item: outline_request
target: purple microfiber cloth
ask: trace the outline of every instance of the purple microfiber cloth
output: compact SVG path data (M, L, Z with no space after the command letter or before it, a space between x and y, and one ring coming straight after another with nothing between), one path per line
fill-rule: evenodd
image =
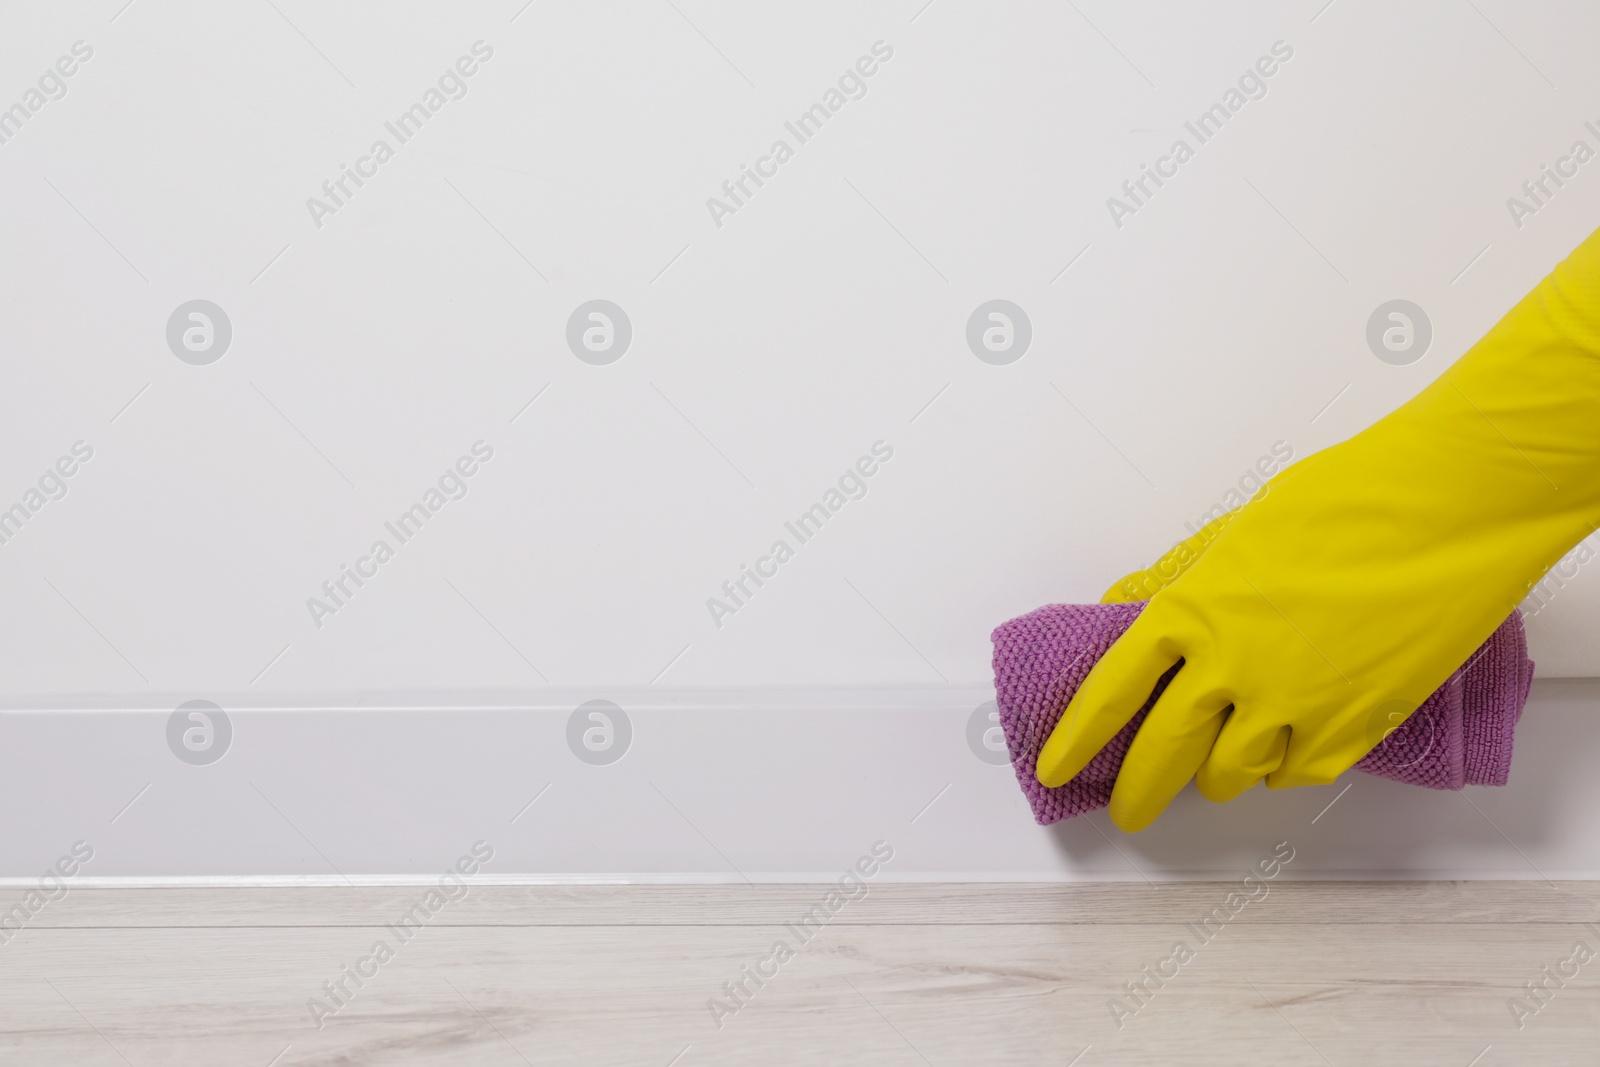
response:
M1107 806L1122 762L1139 726L1177 669L1168 672L1133 719L1068 784L1047 789L1035 777L1036 760L1043 745L1089 671L1141 613L1144 603L1083 605L1051 604L1000 625L992 633L997 704L1013 767L1038 823L1046 825ZM1527 699L1533 673L1520 616L1514 612L1468 661L1354 767L1369 774L1427 788L1459 790L1468 784L1504 786L1508 778L1515 727Z

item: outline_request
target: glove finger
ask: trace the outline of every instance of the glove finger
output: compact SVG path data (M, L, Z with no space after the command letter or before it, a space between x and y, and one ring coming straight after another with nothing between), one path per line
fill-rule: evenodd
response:
M1163 692L1138 731L1119 772L1108 809L1113 822L1128 833L1142 830L1155 820L1194 775L1205 760L1223 726L1230 700L1223 688L1206 676L1198 665L1186 664Z
M1209 755L1196 774L1197 788L1207 799L1220 803L1231 801L1280 767L1285 757L1291 731L1287 725L1253 726L1235 712L1225 723Z
M1163 674L1173 666L1178 656L1159 647L1158 630L1146 624L1150 617L1142 616L1114 644L1090 672L1045 743L1036 762L1037 779L1047 787L1061 786L1075 776L1131 719L1146 702Z
M1174 546L1152 567L1130 573L1111 586L1101 598L1101 603L1124 603L1148 600L1157 592L1177 579L1196 562L1215 538L1232 519L1236 512L1229 512L1209 522L1197 533Z
M1317 751L1308 741L1302 740L1298 745L1291 734L1287 750L1280 766L1265 777L1268 789L1278 789L1331 784L1365 754L1363 750L1349 745L1335 746L1323 746Z
M1308 723L1292 732L1280 765L1265 776L1268 789L1278 789L1331 784L1347 771L1390 732L1408 719L1423 702L1418 697L1398 698L1388 691L1368 689L1364 697L1355 698L1337 715L1327 714L1321 723Z

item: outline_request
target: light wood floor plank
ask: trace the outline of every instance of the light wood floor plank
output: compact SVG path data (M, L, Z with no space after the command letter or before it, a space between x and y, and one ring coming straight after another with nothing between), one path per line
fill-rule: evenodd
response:
M1600 959L1585 966L1519 1031L1506 1002L1581 940L1600 948L1574 898L1540 883L1389 886L1284 883L1203 942L1190 926L1225 896L1227 886L881 886L803 944L785 926L816 899L819 887L610 887L476 891L406 943L373 922L415 895L415 890L142 890L73 892L56 926L34 923L0 948L0 1063L267 1065L287 1047L275 1066L390 1064L671 1064L787 1064L1066 1064L1090 1045L1079 1064L1409 1064L1465 1067L1488 1045L1478 1065L1594 1063L1600 1031ZM319 1030L306 1002L383 938L396 952ZM781 939L799 950L719 1028L706 1004ZM1195 957L1139 1004L1122 989L1183 939ZM1108 1003L1119 993L1139 1010L1116 1023Z

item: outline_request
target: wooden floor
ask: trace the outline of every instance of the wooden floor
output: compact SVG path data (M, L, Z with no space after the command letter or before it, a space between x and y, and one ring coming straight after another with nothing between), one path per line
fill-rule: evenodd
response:
M0 1064L117 1065L619 1064L694 1067L705 1064L1033 1064L1428 1065L1593 1064L1600 1061L1600 958L1600 936L1584 924L1600 919L1600 883L1273 883L1266 898L1226 909L1236 884L876 885L803 941L794 925L823 900L825 887L475 887L461 900L443 903L407 941L389 925L424 899L425 888L262 889L77 889L44 907L0 947ZM1546 966L1574 977L1548 979L1539 1001L1526 995ZM1172 977L1144 979L1148 992L1127 993L1147 967ZM1199 934L1195 925L1221 905L1223 918ZM330 996L323 984L342 980L349 995ZM732 999L724 984L743 981L748 993ZM393 955L380 963L371 953L381 940ZM345 967L369 973L358 986Z

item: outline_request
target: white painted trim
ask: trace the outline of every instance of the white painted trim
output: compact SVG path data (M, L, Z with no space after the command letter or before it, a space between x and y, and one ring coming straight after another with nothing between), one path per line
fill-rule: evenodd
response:
M991 691L975 688L816 690L633 690L375 698L359 707L227 702L233 747L209 767L184 764L167 746L168 705L128 709L119 699L24 711L16 698L0 720L0 809L12 813L0 842L0 888L20 889L81 839L96 849L75 886L405 886L431 883L478 839L496 849L473 883L498 885L783 883L833 881L880 839L896 852L876 877L893 882L1230 881L1285 839L1298 850L1285 879L1600 879L1600 777L1589 772L1600 760L1600 681L1539 681L1521 726L1510 788L1439 794L1353 774L1350 791L1329 808L1344 785L1252 794L1221 807L1186 793L1150 832L1120 835L1102 812L1051 828L1034 826L1010 768L984 763L967 744L968 722ZM590 766L567 746L568 719L579 704L600 697L625 707L633 728L632 748L615 764Z

